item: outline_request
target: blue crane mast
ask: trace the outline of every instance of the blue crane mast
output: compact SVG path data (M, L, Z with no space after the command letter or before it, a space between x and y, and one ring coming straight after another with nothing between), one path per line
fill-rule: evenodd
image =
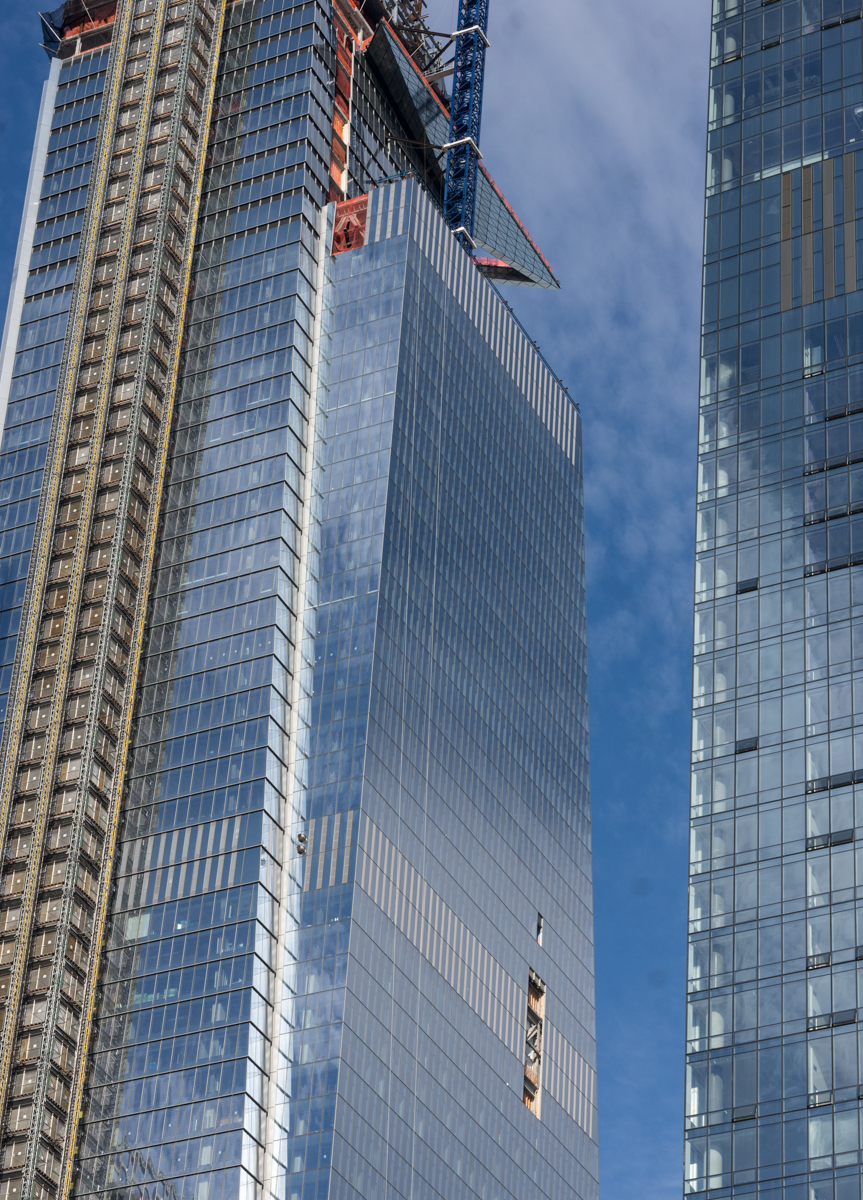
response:
M455 41L455 53L449 134L446 145L447 159L443 216L464 247L471 253L475 247L473 233L478 161L481 156L479 149L485 55L489 43L487 35L489 0L460 0L457 32L452 35Z

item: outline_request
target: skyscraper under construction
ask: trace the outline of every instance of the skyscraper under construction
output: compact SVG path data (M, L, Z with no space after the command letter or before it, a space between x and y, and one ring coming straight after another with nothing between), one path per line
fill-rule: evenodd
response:
M429 33L422 6L367 0L69 0L39 19L49 62L0 357L5 426L0 454L0 698L4 723L0 769L0 1200L45 1200L110 1192L118 1200L282 1200L597 1197L594 1022L580 414L500 296L498 284L557 286L548 264L488 173L478 151L488 0L462 0L454 36Z

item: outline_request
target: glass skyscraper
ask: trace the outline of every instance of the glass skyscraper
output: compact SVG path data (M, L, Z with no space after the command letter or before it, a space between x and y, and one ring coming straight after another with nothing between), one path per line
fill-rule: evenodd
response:
M556 287L551 269L481 162L471 237L441 218L449 121L446 46L423 27L422 5L280 0L70 0L40 19L49 65L0 356L0 401L7 406L0 458L0 818L4 851L0 882L0 1199L233 1200L596 1198L598 1194L580 415L496 289L499 283Z
M791 1200L859 1200L861 1075L858 976L863 955L863 859L856 843L863 825L863 265L858 217L863 211L863 69L860 4L846 0L714 1L711 51L697 515L685 1192Z

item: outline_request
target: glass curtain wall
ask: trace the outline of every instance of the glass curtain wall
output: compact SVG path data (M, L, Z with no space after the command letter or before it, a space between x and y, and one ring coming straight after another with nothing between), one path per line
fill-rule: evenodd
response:
M711 51L697 525L685 1191L791 1200L858 1200L860 1192L858 961L863 955L863 914L858 913L863 861L854 843L863 822L863 531L863 295L858 215L863 209L863 97L860 5L846 0L788 0L768 4L714 0Z
M315 701L317 746L322 754L308 811L315 849L334 846L303 886L328 888L343 863L355 879L346 985L330 1196L521 1196L531 1187L550 1197L596 1196L597 1174L593 1096L594 1043L580 427L570 402L534 358L524 359L515 327L495 338L503 307L452 239L415 181L379 189L370 196L366 246L335 256L332 360ZM531 968L548 984L541 1103L523 1097L527 995ZM347 829L359 829L357 853L338 852L347 806ZM561 422L543 420L530 377ZM557 1070L572 1075L571 1093L553 1083ZM438 932L438 949L422 930L425 916ZM486 1157L479 1148L490 1135L500 1152ZM343 780L360 766L363 791Z
M165 1195L207 1200L251 1194L263 1184L265 1125L271 1083L275 948L279 925L301 538L307 521L309 447L320 206L326 201L332 105L326 65L332 33L329 18L318 4L240 2L228 5L186 321L186 334L141 677L99 1018L95 1026L76 1194Z
M12 371L0 459L0 691L0 722L4 719L47 448L66 329L109 51L100 49L57 64L59 69L43 101L53 108L36 225L27 273L19 336Z

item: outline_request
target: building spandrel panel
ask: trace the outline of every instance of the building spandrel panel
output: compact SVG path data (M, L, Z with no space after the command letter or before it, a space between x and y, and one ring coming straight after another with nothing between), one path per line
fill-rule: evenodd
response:
M0 994L4 1075L0 1192L10 1200L105 1194L210 1200L388 1195L518 1195L538 1182L549 1197L596 1197L597 1173L580 415L485 276L450 234L400 138L413 117L379 87L370 40L394 46L411 103L446 120L447 92L422 76L423 51L387 5L134 0L94 7L70 0L42 20L51 63L0 364L0 390L8 404L3 450L3 694L10 696L0 800L5 854L0 897ZM375 188L373 170L405 177Z

